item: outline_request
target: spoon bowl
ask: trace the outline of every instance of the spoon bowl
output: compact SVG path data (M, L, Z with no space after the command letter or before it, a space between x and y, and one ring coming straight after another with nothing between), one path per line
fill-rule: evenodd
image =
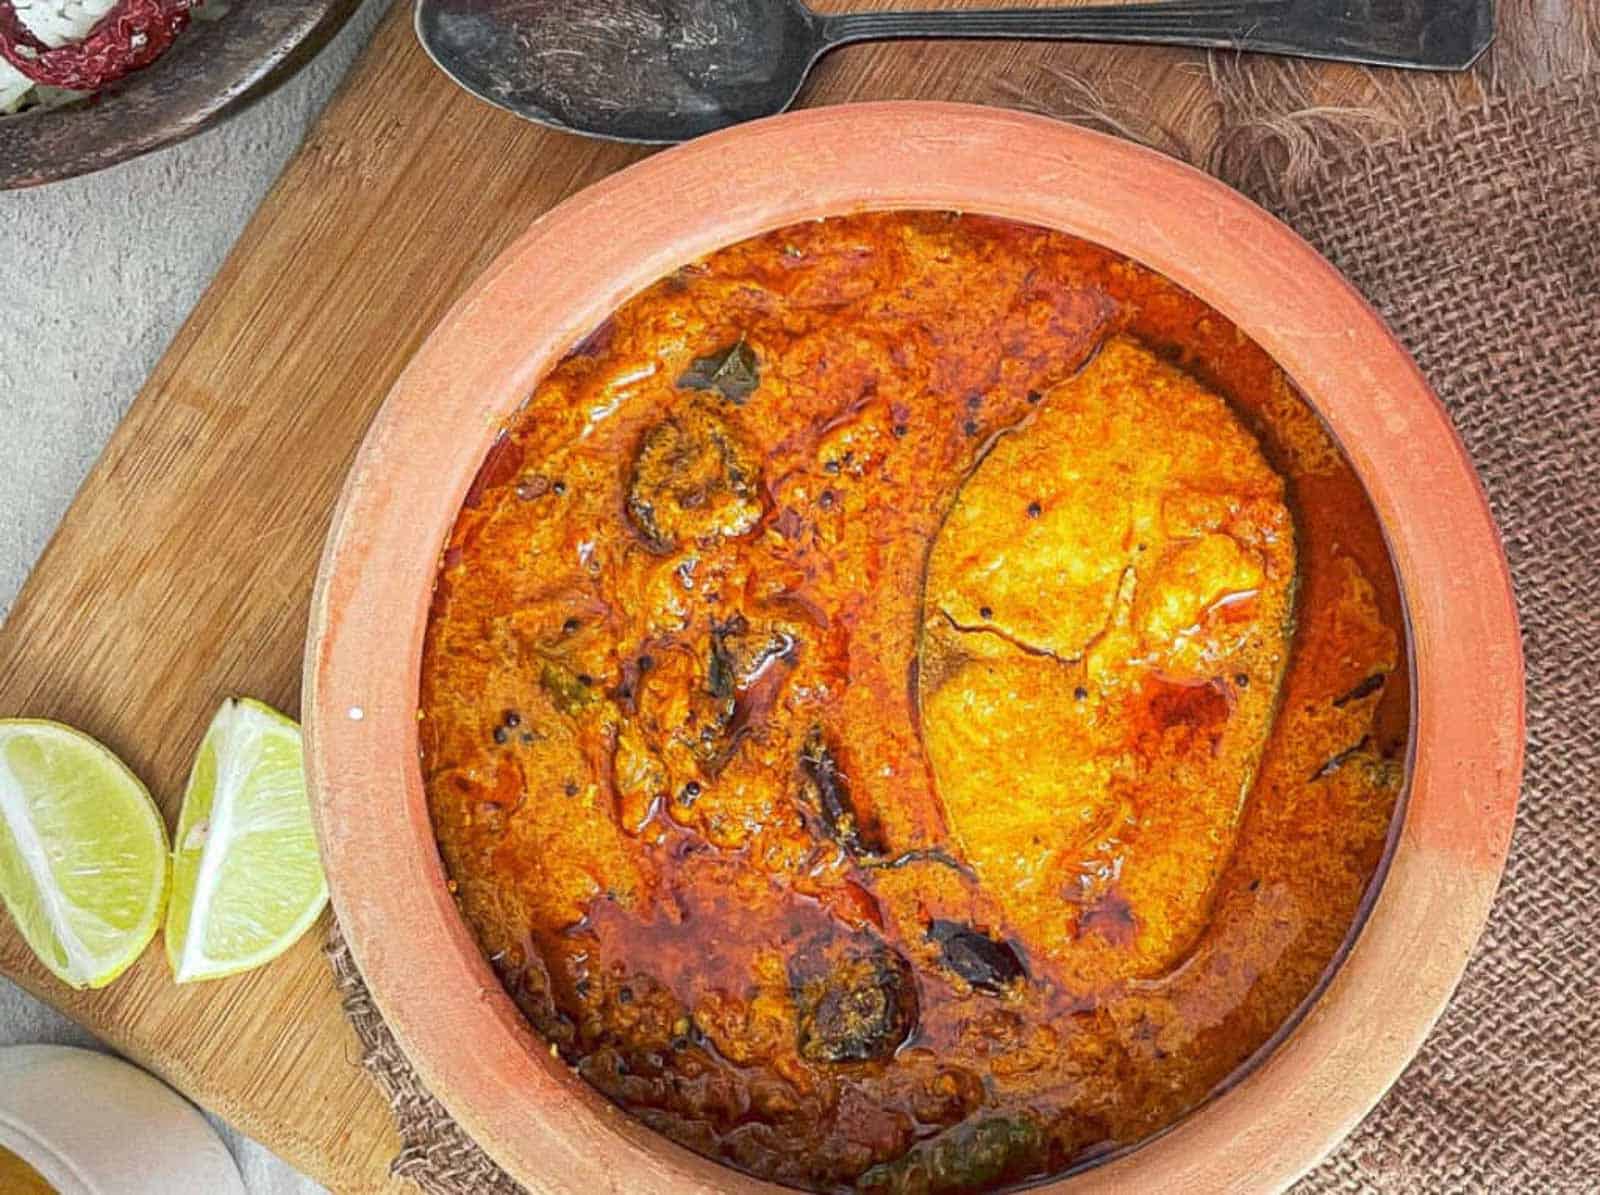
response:
M824 20L794 0L460 0L419 0L416 7L417 36L433 60L463 87L491 103L543 124L604 139L648 143L675 142L786 109L794 100L815 59L828 47L821 36Z

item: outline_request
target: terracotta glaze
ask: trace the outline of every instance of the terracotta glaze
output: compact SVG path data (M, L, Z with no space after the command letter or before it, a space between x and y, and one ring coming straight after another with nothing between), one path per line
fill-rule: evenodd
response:
M549 370L626 299L715 249L807 219L870 210L962 211L1071 233L1163 275L1235 323L1286 372L1344 450L1385 528L1408 618L1413 663L1411 784L1383 883L1349 955L1308 1011L1259 1064L1163 1134L1058 1183L1070 1189L1277 1190L1311 1167L1375 1103L1416 1049L1452 990L1488 911L1509 838L1522 760L1521 653L1505 565L1479 486L1440 405L1382 323L1329 265L1284 227L1219 183L1149 151L1032 116L951 105L898 103L838 108L786 116L706 138L644 162L578 195L537 222L456 305L418 353L369 432L335 517L314 604L305 675L308 769L335 906L378 1004L429 1087L504 1167L535 1190L775 1190L658 1137L586 1086L525 1023L457 912L435 844L418 761L418 670L439 555L497 437ZM946 586L959 604L959 560Z

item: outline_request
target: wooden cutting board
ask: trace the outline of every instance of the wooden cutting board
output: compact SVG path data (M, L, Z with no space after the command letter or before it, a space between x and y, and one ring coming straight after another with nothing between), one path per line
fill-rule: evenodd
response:
M110 442L0 630L0 716L50 716L83 728L116 749L151 787L172 824L188 764L215 706L226 693L248 693L295 712L310 585L331 507L360 435L408 357L453 298L529 223L558 200L642 155L639 150L551 134L471 99L435 71L412 39L407 4L399 3L247 229ZM387 1168L399 1145L387 1108L363 1071L322 954L324 925L276 963L245 977L177 989L158 946L106 991L77 993L60 986L33 959L10 924L0 917L0 970L338 1192L371 1192L399 1185ZM997 103L1085 93L1062 85L1067 71L1102 89L1143 93L1152 119L1204 143L1214 116L1199 54L1129 48L910 43L845 50L823 62L805 102L924 97Z

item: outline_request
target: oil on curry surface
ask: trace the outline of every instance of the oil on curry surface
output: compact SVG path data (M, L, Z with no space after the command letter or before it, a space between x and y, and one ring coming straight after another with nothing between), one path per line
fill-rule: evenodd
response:
M1061 233L942 213L884 213L807 223L737 245L678 271L628 303L543 380L484 464L444 554L423 662L420 735L430 809L460 909L531 1024L598 1090L679 1143L751 1173L806 1188L928 1192L985 1189L1055 1173L1143 1139L1200 1102L1293 1015L1339 951L1380 862L1401 782L1409 703L1397 589L1373 511L1320 424L1263 354L1212 310L1137 265Z

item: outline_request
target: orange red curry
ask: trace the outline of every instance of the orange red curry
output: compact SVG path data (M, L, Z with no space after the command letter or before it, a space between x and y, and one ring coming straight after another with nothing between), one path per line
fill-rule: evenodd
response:
M753 1174L815 1191L981 1191L1053 1174L1144 1139L1200 1103L1291 1018L1340 951L1381 861L1402 781L1409 703L1399 594L1374 513L1344 458L1274 364L1224 319L1167 281L1094 245L1041 229L946 213L887 213L810 222L733 246L678 271L628 302L545 378L496 444L466 500L442 562L422 668L420 739L430 811L459 906L512 997L565 1061L614 1102L687 1147Z

